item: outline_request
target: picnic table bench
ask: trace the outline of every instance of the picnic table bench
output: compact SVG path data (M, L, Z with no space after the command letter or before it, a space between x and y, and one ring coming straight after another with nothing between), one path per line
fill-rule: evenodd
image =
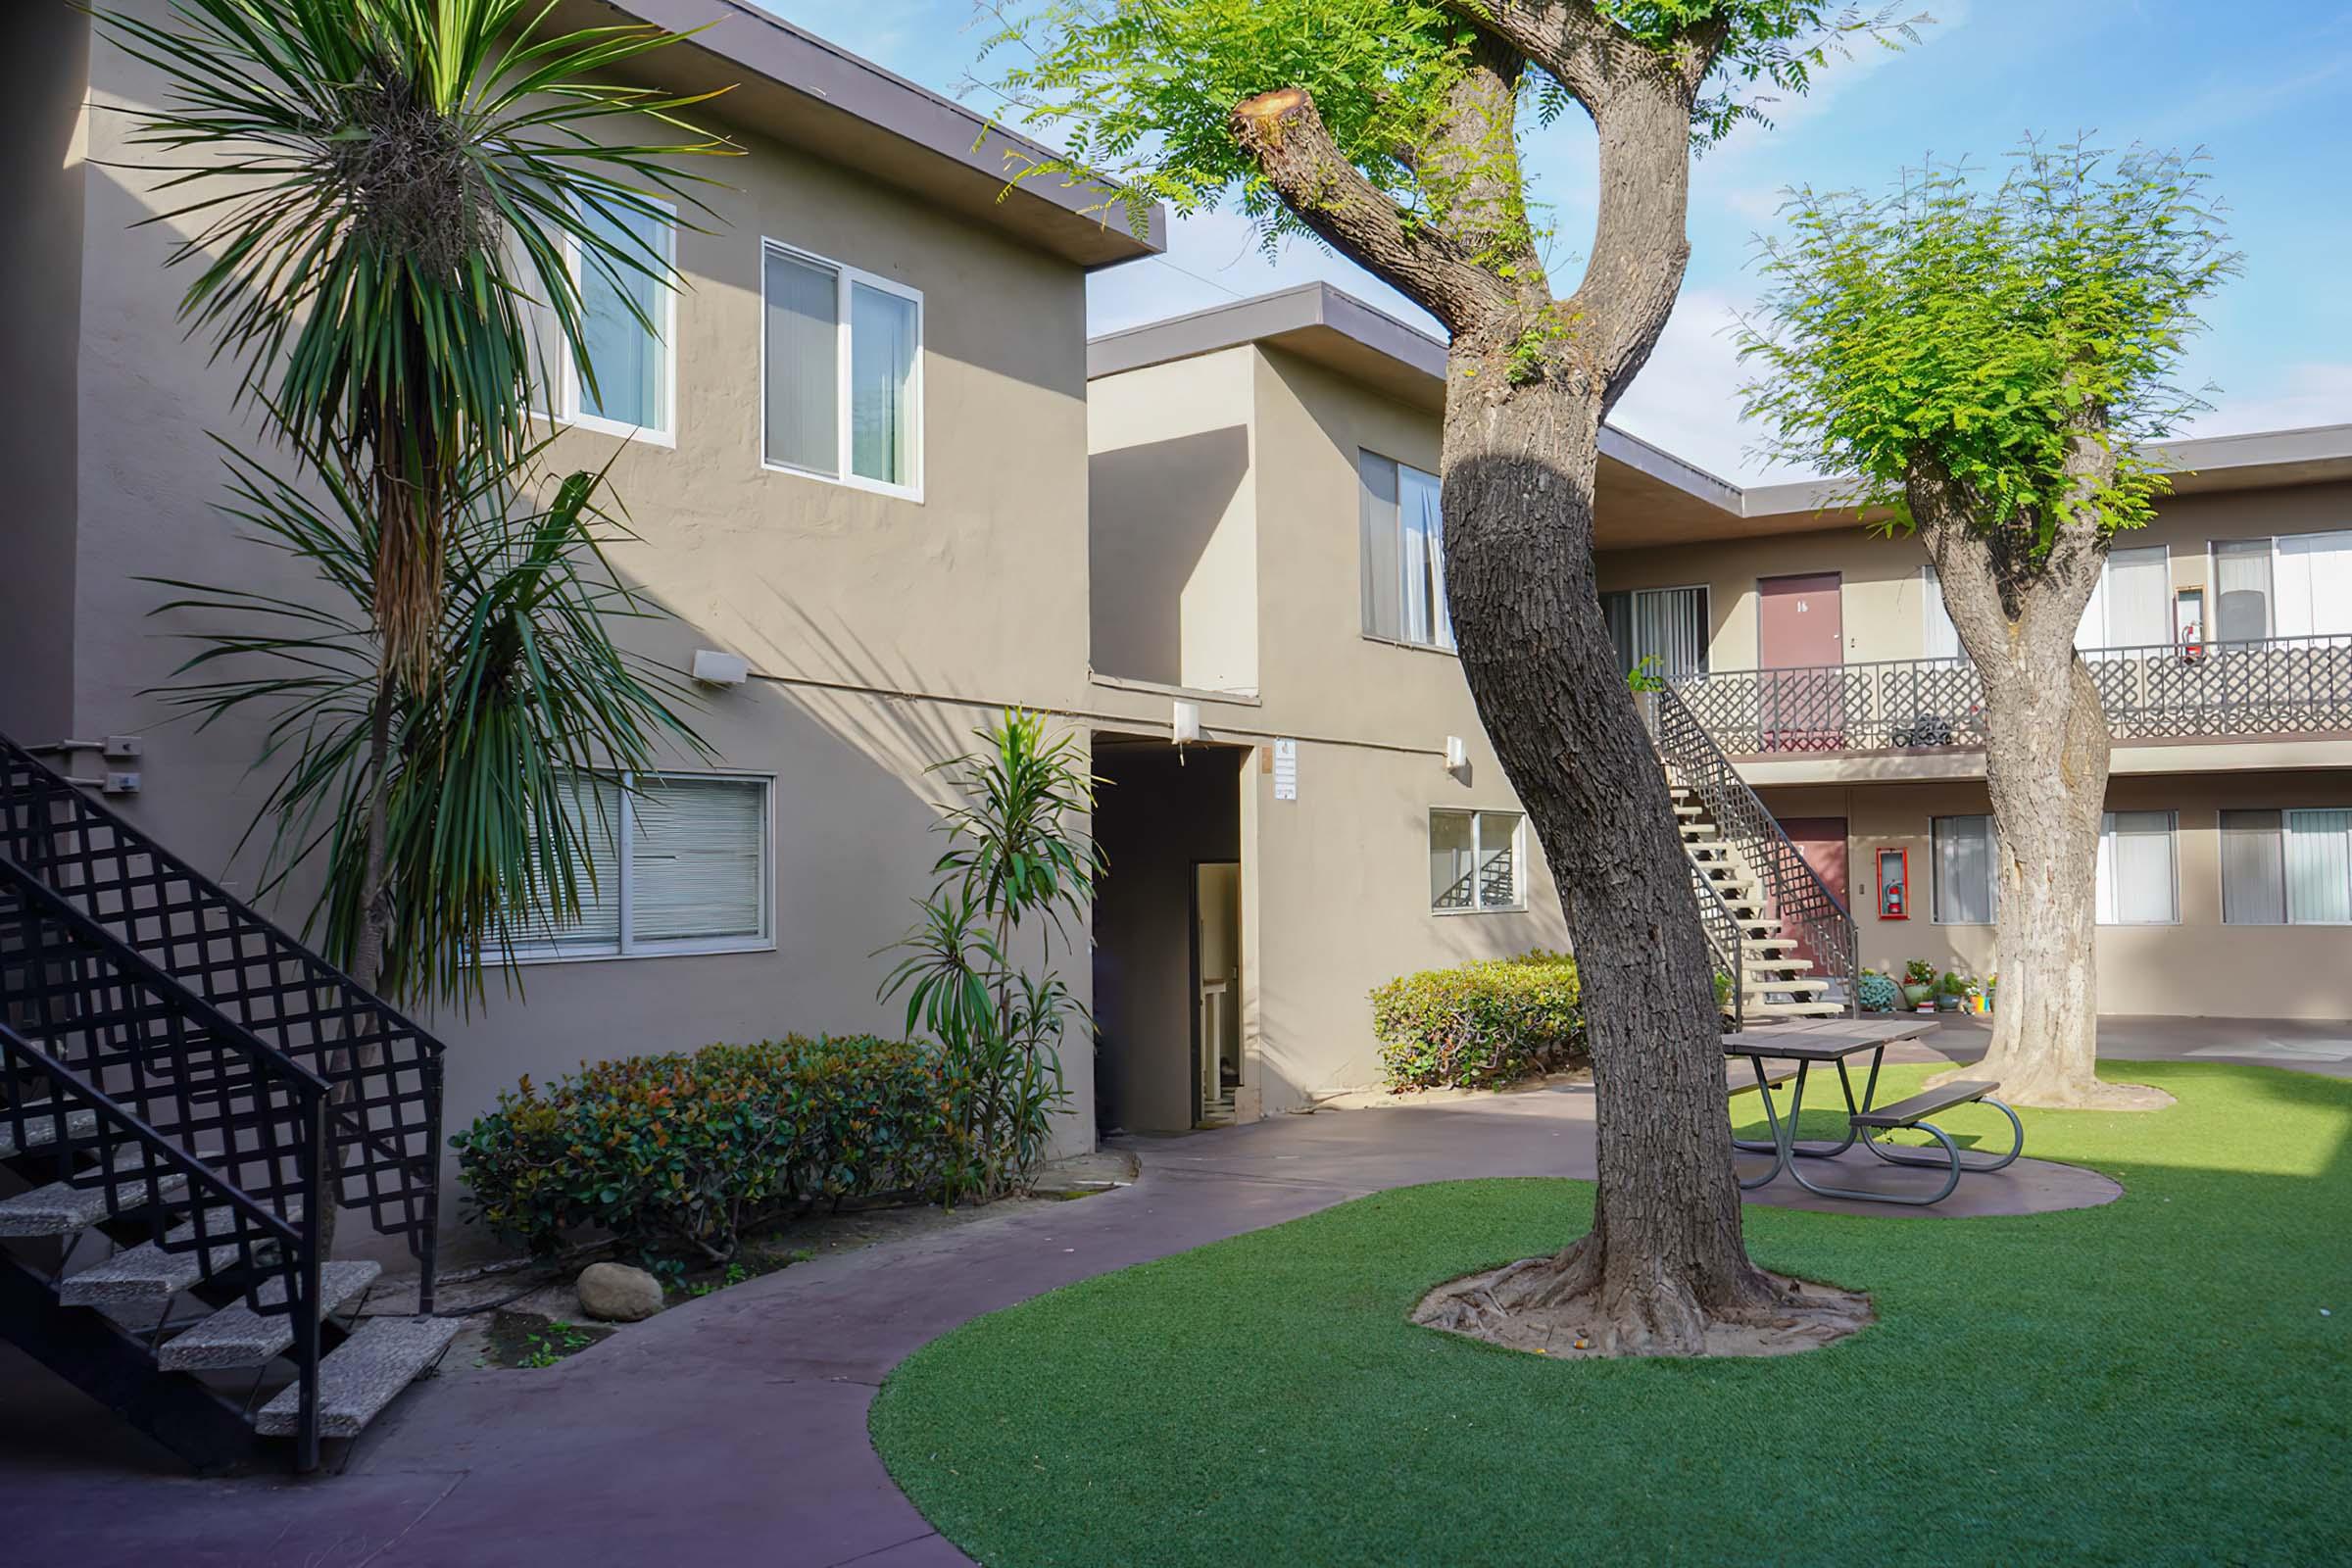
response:
M1803 1187L1820 1195L1909 1205L1933 1205L1950 1195L1964 1173L1997 1172L2022 1154L2023 1128L2013 1109L1993 1097L1999 1084L1989 1081L1956 1081L1883 1106L1872 1103L1886 1046L1926 1036L1936 1028L1934 1022L1890 1019L1826 1019L1763 1027L1723 1035L1729 1095L1761 1092L1772 1139L1768 1142L1734 1139L1739 1151L1773 1154L1773 1164L1758 1176L1738 1178L1743 1191L1762 1187L1787 1170ZM1930 1195L1876 1192L1808 1179L1798 1160L1835 1158L1858 1142L1885 1163L1941 1170L1945 1178L1940 1188ZM2006 1115L2013 1132L2012 1148L1996 1157L1970 1159L1930 1117L1972 1102L1989 1104ZM1845 1135L1839 1141L1801 1143L1795 1137L1809 1072L1816 1063L1835 1063L1848 1113ZM1896 1130L1918 1130L1936 1139L1939 1153L1884 1145L1880 1135ZM1872 1054L1870 1072L1857 1104L1846 1059L1864 1052ZM1784 1113L1774 1104L1772 1089L1793 1079L1790 1102Z

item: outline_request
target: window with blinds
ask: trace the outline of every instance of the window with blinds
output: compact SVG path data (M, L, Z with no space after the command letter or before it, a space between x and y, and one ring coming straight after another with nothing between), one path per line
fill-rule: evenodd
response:
M1605 592L1600 597L1605 621L1623 672L1629 672L1650 660L1650 672L1662 678L1677 679L1706 672L1709 636L1709 593L1705 586Z
M2167 811L2105 812L2096 854L2096 922L2108 925L2159 925L2179 922L2175 813Z
M2226 924L2352 924L2352 809L2230 809L2220 812L2222 889Z
M1923 657L1930 660L1951 660L1961 658L1964 652L1941 592L1936 568L1931 563L1923 567Z
M917 290L769 241L762 251L762 461L765 466L918 498L921 480L920 414L922 299Z
M2077 630L2076 647L2085 652L2168 645L2174 640L2168 547L2161 545L2112 549Z
M2223 642L2352 634L2352 529L2328 532L2212 542L2216 605L2214 637Z
M1359 454L1360 576L1363 631L1384 640L1449 649L1454 646L1444 574L1444 530L1440 480L1433 474L1365 450Z
M578 851L572 869L580 905L579 917L521 944L525 957L580 957L727 951L765 946L771 940L769 783L762 778L666 773L637 775L627 789L612 781L583 781L574 788L567 809Z
M1938 924L1993 924L1997 906L1993 872L1994 833L1988 814L1934 817L1932 824L1934 870L1933 918Z
M1516 812L1446 810L1441 809L1430 812L1431 906L1434 911L1515 910L1525 906L1521 860L1522 817Z

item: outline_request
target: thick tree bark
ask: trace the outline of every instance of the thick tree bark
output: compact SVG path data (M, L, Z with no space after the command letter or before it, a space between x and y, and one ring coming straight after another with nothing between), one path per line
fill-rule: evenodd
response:
M1635 45L1584 3L1505 6L1534 41L1524 44L1478 11L1489 41L1419 156L1440 204L1433 220L1408 223L1335 145L1306 92L1284 88L1237 106L1232 131L1294 212L1327 240L1436 314L1451 329L1443 458L1447 593L1462 664L1479 712L1562 891L1582 978L1597 1099L1598 1188L1592 1231L1565 1250L1435 1291L1415 1314L1425 1323L1491 1335L1512 1316L1571 1321L1606 1354L1690 1354L1706 1349L1709 1325L1798 1320L1815 1297L1794 1298L1747 1260L1724 1105L1722 1057L1710 961L1662 771L1619 669L1598 604L1591 543L1600 420L1656 344L1684 274L1690 99L1705 72L1704 50L1668 59ZM1592 109L1600 139L1600 208L1586 276L1575 295L1555 302L1524 224L1511 116L1520 53L1543 59ZM1848 1298L1824 1314L1849 1326L1859 1303Z
M1605 1349L1622 1353L1696 1353L1709 1321L1778 1310L1781 1291L1747 1260L1724 1110L1722 1051L1712 973L1663 774L1619 669L1598 605L1591 545L1599 422L1598 399L1545 383L1511 388L1467 351L1456 352L1445 435L1446 555L1452 618L1470 690L1562 891L1578 959L1598 1104L1598 1187L1593 1231L1558 1257L1527 1261L1427 1317L1468 1327L1483 1313L1555 1306L1573 1297L1592 1295Z
M1924 468L1910 477L1909 500L1955 626L1984 690L1987 783L1997 840L1995 854L1997 988L1992 1038L1985 1059L1933 1079L1995 1078L2010 1102L2058 1107L2145 1108L2169 1102L2169 1096L2134 1086L2101 1084L2096 1077L2095 866L2110 769L2111 734L2093 675L2074 647L2074 636L2107 555L2107 541L2087 512L2057 525L2046 553L2033 547L2030 517L2006 528L1984 526L1964 489ZM2077 460L2086 480L2110 462L2096 443L2085 440Z

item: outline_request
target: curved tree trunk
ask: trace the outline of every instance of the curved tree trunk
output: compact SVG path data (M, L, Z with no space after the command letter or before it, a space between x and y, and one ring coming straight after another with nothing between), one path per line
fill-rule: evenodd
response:
M2094 522L2061 521L2046 552L1981 525L1972 514L1973 498L1936 474L1917 473L1908 486L1912 510L1943 589L1946 607L1984 687L1987 783L1995 831L1995 942L1998 976L1991 1042L1985 1058L1930 1080L1996 1079L2006 1102L2050 1107L2147 1108L2171 1102L2161 1092L2097 1080L2096 859L2110 769L2111 735L2095 680L2074 646L2075 634L2108 553ZM2079 442L2078 460L2086 475L2112 462L2094 442Z
M1485 1311L1552 1306L1591 1294L1605 1349L1622 1353L1696 1353L1710 1318L1745 1316L1780 1300L1779 1289L1746 1258L1724 1107L1724 1071L1712 972L1662 771L1618 665L1596 599L1591 542L1599 415L1592 403L1548 383L1450 400L1445 434L1446 564L1451 612L1471 692L1562 892L1578 963L1600 1114L1596 1209L1592 1232L1558 1256L1522 1263L1424 1320L1466 1322Z

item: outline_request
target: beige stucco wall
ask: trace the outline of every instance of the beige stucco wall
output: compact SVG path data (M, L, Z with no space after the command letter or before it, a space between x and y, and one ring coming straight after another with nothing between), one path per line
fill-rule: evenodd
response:
M1248 423L1256 536L1258 695L1244 702L1194 692L1210 738L1262 747L1281 736L1298 741L1298 798L1279 800L1263 750L1242 775L1246 1064L1240 1113L1277 1112L1379 1077L1367 991L1410 970L1568 944L1556 891L1529 833L1525 911L1438 914L1429 907L1428 812L1434 808L1518 810L1451 654L1367 639L1361 628L1358 452L1367 449L1430 470L1438 466L1438 420L1282 351L1247 347L1097 380L1093 388L1097 450L1148 446L1163 436ZM1173 694L1098 684L1092 705L1127 717L1122 733L1165 735ZM1111 580L1105 527L1118 525L1098 495L1096 594L1117 597L1164 592L1169 584ZM1224 514L1222 479L1169 468L1167 482L1194 486L1166 505ZM1248 403L1238 411L1229 403L1232 362L1249 368ZM1465 740L1470 764L1456 775L1443 766L1447 736ZM1176 1057L1185 1019L1171 1014L1162 1052Z
M1597 563L1603 590L1702 585L1710 588L1710 668L1728 671L1758 666L1757 579L1769 576L1836 571L1842 574L1841 608L1847 663L1922 658L1926 624L1924 549L1914 537L1886 537L1854 528L1721 540L1655 549L1604 552ZM2260 490L2178 495L2161 502L2155 521L2124 538L2128 546L2167 545L2174 591L2210 584L2208 546L2212 540L2319 532L2352 527L2352 484L2337 483Z
M1089 438L1092 664L1101 673L1216 691L1254 692L1259 684L1259 551L1257 506L1249 418L1255 353L1246 346L1095 382L1090 388Z
M2352 1014L2352 933L2339 926L2231 926L2221 919L2218 814L2221 809L2352 807L2352 770L2115 778L2108 805L2118 810L2169 810L2177 813L2176 854L2180 922L2169 926L2102 926L2096 935L2100 1009L2109 1013L2221 1017L2346 1018ZM1864 965L1892 973L1914 956L1978 976L1998 971L1992 927L1944 925L1933 920L1932 819L1940 815L1988 814L1988 799L1981 781L1767 788L1758 793L1780 817L1843 816L1848 819L1850 891ZM1874 870L1879 848L1907 849L1914 909L1910 920L1880 919Z
M1077 269L798 152L747 135L750 156L725 165L704 234L680 229L678 257L691 288L677 303L677 438L674 449L573 430L558 445L559 462L604 465L636 537L612 547L618 569L677 619L623 628L624 639L680 668L697 648L734 650L752 662L749 685L709 693L695 720L730 769L774 776L774 952L589 961L529 967L526 1002L497 999L485 1014L428 1018L449 1045L449 1116L461 1124L525 1072L542 1078L596 1056L802 1031L900 1028L904 1015L873 996L885 964L871 955L906 927L932 858L939 781L923 770L960 750L1000 704L1077 710L1087 687L1084 279ZM217 514L223 470L207 431L248 439L228 404L228 378L172 318L180 278L162 270L172 230L128 227L156 206L136 177L96 161L137 161L120 105L155 100L152 74L102 48L94 74L82 195L78 593L74 605L73 725L147 735L146 792L130 809L164 840L249 892L257 860L230 853L260 795L253 728L223 725L200 735L142 691L168 679L186 621L148 614L168 595L142 573L307 592L310 586ZM760 466L760 237L766 234L924 291L924 502L896 499ZM1091 1052L1067 1061L1071 1105L1056 1150L1091 1146ZM1083 956L1063 967L1082 1000L1089 982ZM300 905L280 902L275 912L299 925Z

